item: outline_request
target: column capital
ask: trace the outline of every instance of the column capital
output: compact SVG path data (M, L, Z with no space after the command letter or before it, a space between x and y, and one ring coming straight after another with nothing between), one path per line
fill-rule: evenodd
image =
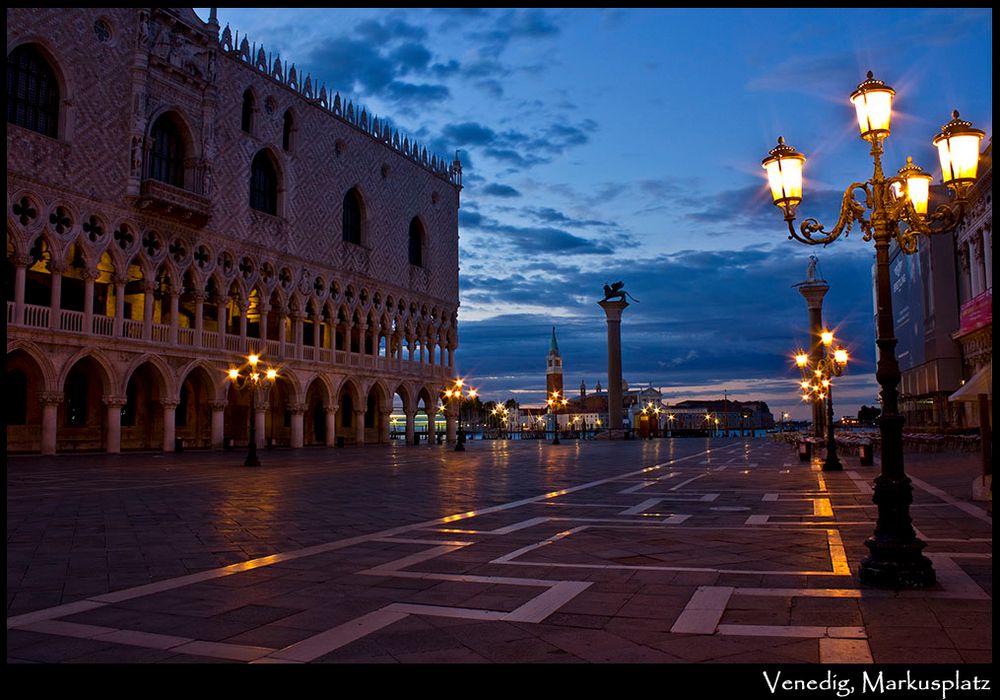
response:
M325 410L328 414L331 413L335 414L339 411L340 405L335 403L333 404L328 404L324 406Z
M106 395L102 397L103 404L110 408L121 408L127 404L127 398L122 396L112 396Z
M31 254L17 255L14 260L16 267L29 267L35 263L35 259Z
M157 285L155 281L147 279L142 279L142 289L144 293L149 293L153 292L157 289Z
M608 321L620 321L622 313L627 306L629 306L628 302L623 300L613 301L602 300L597 302L605 311Z
M210 401L209 404L210 408L214 411L223 411L229 403L226 401Z
M191 292L192 298L198 303L204 303L208 298L208 293L203 290L195 290Z
M288 403L288 410L294 415L300 415L305 413L306 409L306 405L303 403Z
M86 267L81 270L81 275L85 282L93 282L98 277L98 273Z
M39 402L45 405L58 405L64 401L64 394L60 392L55 392L43 391L38 393Z
M164 409L176 409L180 404L180 400L170 399L161 399L160 402Z
M112 278L112 282L116 285L125 285L128 281L127 275L121 274L115 274Z

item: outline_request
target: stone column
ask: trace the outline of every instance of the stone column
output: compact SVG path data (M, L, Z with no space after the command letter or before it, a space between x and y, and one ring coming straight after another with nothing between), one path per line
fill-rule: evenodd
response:
M106 396L102 398L107 408L107 439L106 452L116 454L121 452L121 409L127 402L126 397Z
M414 444L415 428L415 422L416 410L409 410L405 412L405 439L406 445L410 445Z
M319 361L319 350L321 346L320 340L322 321L322 312L316 312L313 316L313 329L314 331L313 336L314 360Z
M57 426L58 406L64 399L63 394L58 392L39 392L39 399L42 405L41 450L41 455L55 455L57 442Z
M339 406L335 405L328 405L326 408L326 447L332 447L336 445L336 417Z
M95 275L90 269L83 269L83 275L85 284L84 291L84 301L83 332L88 335L93 335L93 316Z
M171 287L170 292L170 320L168 338L169 344L176 345L178 341L179 313L179 298L182 291L176 285Z
M363 446L365 443L365 432L364 419L366 411L362 409L355 409L354 413L355 425L355 441L358 446Z
M287 354L286 349L287 323L286 325L287 312L285 308L279 308L278 311L279 315L278 332L279 356L284 358Z
M218 450L223 448L224 434L224 413L227 403L226 401L211 401L209 405L212 411L211 424L211 445L212 449Z
M142 285L144 300L143 323L142 338L146 340L151 340L152 334L154 291L156 287L155 283L150 280L144 280Z
M446 416L446 441L449 443L456 443L458 432L458 417L457 412L453 415L450 411Z
M436 443L436 427L435 423L436 419L436 408L427 408L426 411L428 419L428 444L432 446Z
M176 410L180 403L176 400L164 399L160 401L163 408L163 443L162 447L164 452L173 452L175 449L176 425Z
M366 344L368 327L366 323L362 322L358 327L359 346L359 350L358 354L362 356L362 359L366 353Z
M293 357L297 359L302 358L304 316L303 312L294 309L291 314L294 324L294 352Z
M227 331L227 305L229 300L227 296L221 296L217 301L217 321L219 337L219 349L225 349L226 345L225 338Z
M391 442L391 410L383 411L378 413L381 421L379 428L380 430L380 435L379 442L382 444L387 444Z
M824 280L814 280L801 283L799 287L800 294L806 299L809 315L809 327L810 345L808 352L811 364L815 367L823 355L824 349L820 336L823 329L822 316L822 306L823 298L830 287ZM813 414L814 437L823 437L826 423L826 416L825 405L822 399L815 399L812 406Z
M57 331L60 327L61 293L62 273L65 269L65 265L54 260L49 262L49 268L51 272L51 286L50 307L49 328Z
M239 301L240 314L239 329L239 337L242 338L245 346L247 336L248 320L247 316L249 308L249 300L241 298Z
M202 335L204 327L204 303L207 298L207 294L203 291L199 290L192 293L195 301L195 314L194 345L197 347L201 347L203 343Z
M113 281L115 288L115 308L113 326L113 333L115 337L121 337L123 334L124 322L125 286L128 279L124 276L114 276Z
M987 278L986 272L987 268L984 258L983 231L977 230L970 242L970 247L971 263L973 271L973 283L975 287L978 280L978 290L975 294L980 294L986 290L988 286L986 282Z
M291 414L291 448L301 448L304 444L304 415L306 408L305 404L299 403L289 405L289 409Z
M256 445L258 449L264 448L265 444L266 417L269 407L269 402L262 401L258 397L258 402L255 408L253 408L256 437Z
M609 422L609 435L612 439L616 437L615 431L622 431L622 406L623 402L622 389L622 372L620 330L622 313L629 304L624 299L617 301L602 300L597 303L605 310L607 320L608 356L608 400Z
M18 256L15 260L15 280L14 297L15 305L13 322L17 325L23 324L24 314L24 301L26 282L26 271L29 266L33 264L33 258L29 255Z
M259 305L260 320L259 321L259 335L261 348L264 349L267 338L267 331L268 315L271 307L265 302Z

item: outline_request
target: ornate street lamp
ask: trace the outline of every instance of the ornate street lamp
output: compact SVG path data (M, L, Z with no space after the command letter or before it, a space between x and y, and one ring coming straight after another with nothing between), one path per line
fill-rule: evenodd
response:
M459 378L454 381L453 386L444 390L443 395L449 401L450 405L457 406L456 412L458 423L458 433L456 441L455 451L465 451L465 436L462 428L461 415L461 405L464 400L473 400L477 395L477 390L470 386L466 387L463 379Z
M831 348L834 338L831 332L824 330L821 334L822 346L822 354L817 361L811 362L808 354L802 349L795 354L795 362L802 375L801 387L803 391L803 400L808 402L815 397L821 401L826 398L826 457L822 467L822 471L840 471L844 468L837 455L834 428L832 395L833 377L841 376L849 360L847 351L840 346L831 353Z
M568 399L562 396L559 390L554 390L549 397L547 401L548 411L553 416L554 432L554 438L552 444L557 445L561 444L559 440L559 426L556 411L561 408L565 408L568 404Z
M878 421L882 446L882 473L875 479L873 501L878 505L878 518L874 534L865 543L871 553L861 562L860 577L863 583L901 587L930 586L936 581L932 563L921 553L926 544L916 537L909 513L913 487L904 470L902 439L903 418L898 411L898 387L901 377L896 355L889 268L889 245L894 239L904 253L916 252L918 236L952 231L963 215L968 190L975 181L981 140L986 134L960 119L957 111L933 141L940 155L943 183L954 192L955 200L937 207L933 214L927 214L923 176L908 165L898 174L886 177L882 167L883 143L890 133L891 104L894 91L870 73L852 95L862 139L870 142L875 174L866 182L853 182L845 191L837 224L828 234L816 219L805 219L797 231L793 225L795 210L802 198L802 167L806 158L786 145L781 137L762 164L767 171L774 202L783 210L790 237L810 245L829 244L858 222L865 241L875 240L878 363L876 377L881 387L882 414ZM865 193L861 202L854 197L855 189Z
M277 369L267 368L263 374L258 371L259 355L252 354L247 357L247 370L245 374L239 368L229 368L227 376L238 391L249 390L251 398L251 408L249 422L249 436L248 453L243 466L261 466L257 455L256 436L256 410L258 403L257 397L260 390L267 395L277 379Z

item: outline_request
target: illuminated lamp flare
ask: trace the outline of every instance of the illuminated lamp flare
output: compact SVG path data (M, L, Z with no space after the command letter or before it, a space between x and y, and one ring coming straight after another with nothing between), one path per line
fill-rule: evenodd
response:
M277 371L274 369L268 369L266 373L266 375L267 379L272 381L276 380L277 375Z
M234 381L238 379L240 375L238 370L232 368L228 370L228 378Z
M923 216L927 213L929 197L929 189L932 178L919 167L912 162L912 157L907 156L907 164L897 172L905 181L905 192L917 214ZM904 189L897 181L893 186L896 197L901 196ZM898 186L899 191L895 192Z
M802 201L802 170L806 157L785 144L783 137L779 137L777 146L769 151L769 156L762 161L762 167L766 170L774 204L784 210L786 220L794 219L796 206Z
M795 362L798 367L803 368L808 364L808 356L804 353L800 353L795 356Z
M832 332L826 331L821 332L821 340L824 345L830 345L833 341L834 336Z
M248 361L251 366L251 367L255 367L257 364L259 360L259 356L255 354L252 354L248 356Z
M834 359L836 363L842 365L846 365L849 359L847 351L842 348L838 348L834 354Z
M941 128L941 132L932 141L937 148L942 169L942 179L944 184L954 189L959 197L963 196L966 188L975 182L978 166L980 143L986 133L972 127L970 122L959 119L959 114L957 110L952 113L953 119Z
M886 138L890 132L890 127L892 100L895 93L893 89L880 80L874 79L872 71L868 71L866 80L859 84L858 88L851 96L850 100L855 107L861 138L873 142Z

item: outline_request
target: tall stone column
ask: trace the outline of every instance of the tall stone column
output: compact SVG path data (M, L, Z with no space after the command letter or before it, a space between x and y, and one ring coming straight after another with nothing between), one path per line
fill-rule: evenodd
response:
M84 295L84 312L82 329L84 334L89 335L93 334L93 314L95 273L88 269L84 269L82 274L85 282Z
M198 290L193 293L195 304L194 346L201 347L203 343L202 336L204 325L204 303L207 299L207 295L204 291Z
M265 443L266 415L269 404L258 399L259 402L254 409L254 417L256 437L256 445L258 449L263 448Z
M121 449L121 409L127 402L126 397L106 396L102 399L107 408L107 420L106 453L120 453Z
M267 331L268 317L270 309L270 305L263 301L258 307L260 316L259 321L259 331L258 335L260 340L260 345L263 351L267 338Z
M176 345L178 341L179 313L179 300L182 289L175 284L170 291L170 319L168 341L171 345Z
M449 412L446 416L446 442L450 443L454 443L457 441L458 433L458 416L456 412L454 415Z
M332 447L336 445L336 417L339 406L335 405L328 405L326 408L326 447Z
M293 320L294 328L294 350L293 357L297 359L301 359L303 354L302 350L303 346L303 337L304 313L301 311L293 310L291 315Z
M406 445L414 445L415 427L415 422L416 410L410 410L405 412L405 437Z
M163 441L162 448L164 452L173 452L175 449L176 425L176 410L180 403L180 401L164 399L161 403L163 410Z
M813 278L798 285L800 294L806 299L809 316L809 325L810 345L808 352L811 364L816 367L824 351L820 335L823 329L822 316L822 301L830 286L823 280ZM825 406L822 399L814 399L812 406L814 437L822 437L824 433L825 419ZM813 270L809 273L814 277Z
M62 273L65 269L65 265L54 260L49 262L49 268L51 272L51 286L50 307L49 328L57 331L60 327L61 293L62 279Z
M15 277L14 298L15 306L13 322L16 326L23 324L24 314L24 302L26 282L26 272L28 267L33 264L33 258L27 254L23 256L18 256L15 261Z
M379 442L385 444L391 443L391 410L387 410L379 413L380 421L380 437Z
M55 455L57 443L57 426L58 406L64 399L63 394L58 392L41 392L38 397L42 405L41 450L41 455Z
M143 323L142 338L146 340L151 340L152 335L153 312L155 283L151 280L144 280L142 287L143 289Z
M428 421L428 444L432 446L436 443L436 408L427 408L426 410Z
M982 248L981 252L984 263L984 284L986 289L992 289L992 256L991 231L985 229L980 232Z
M278 323L278 351L280 357L286 357L287 355L286 347L287 335L287 311L284 307L278 309L279 318Z
M304 415L306 408L305 404L298 403L289 405L289 410L291 414L291 448L301 448L304 444Z
M211 448L217 450L223 448L224 434L224 413L227 401L213 401L209 403L212 412L211 421Z
M355 409L354 413L355 425L355 441L358 446L363 446L365 443L365 430L364 419L366 411L362 409Z
M115 292L115 308L113 326L113 333L115 337L120 337L123 335L124 321L125 288L127 280L126 276L115 276L113 280Z
M622 410L623 406L622 383L621 338L621 314L629 304L623 299L616 301L605 300L597 302L605 311L607 320L608 354L608 395L609 437L613 440L616 436L615 431L622 431Z

